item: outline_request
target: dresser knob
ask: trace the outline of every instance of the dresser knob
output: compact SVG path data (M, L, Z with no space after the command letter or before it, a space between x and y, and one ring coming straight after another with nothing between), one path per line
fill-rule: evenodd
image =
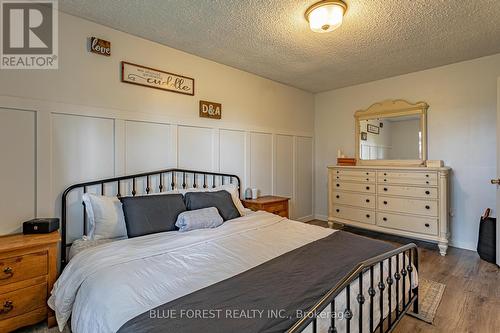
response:
M370 199L366 199L366 202L369 203L370 201Z
M429 223L425 223L425 227L429 227L430 226Z
M427 195L430 195L430 191L425 191L426 196Z
M367 185L366 190L370 190L370 187L368 186Z
M336 198L339 199L341 197L338 195L336 195Z
M340 213L340 209L336 209L337 214L339 211Z
M387 182L387 179L384 179L384 182Z
M4 304L2 309L0 309L0 315L5 314L13 310L14 306L13 305L13 301L9 300L6 300Z
M340 187L340 184L336 184L337 187Z
M429 184L429 181L426 181L426 184Z
M428 174L425 175L428 179L429 175Z
M339 179L341 177L337 176L336 179Z
M385 217L383 217L383 221L387 221L387 218Z
M383 204L386 205L389 203L387 201L383 201Z
M366 171L366 175L369 175L368 171L367 173Z
M428 205L425 206L426 209L430 209L430 206Z
M366 217L369 218L370 218L370 214L366 214Z
M369 181L369 178L366 178L366 181Z
M382 189L387 192L389 190L386 188Z
M13 270L11 267L6 267L5 269L4 267L3 273L7 276L0 277L0 280L5 280L10 278L14 275Z
M388 173L384 173L384 176L388 175L386 174Z

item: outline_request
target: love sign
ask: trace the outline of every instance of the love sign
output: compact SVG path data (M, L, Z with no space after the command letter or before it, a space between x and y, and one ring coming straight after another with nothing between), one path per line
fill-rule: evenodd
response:
M222 104L218 103L211 102L200 100L199 105L200 109L199 110L199 116L201 117L215 119L221 119Z
M111 43L108 41L94 37L90 37L90 51L97 54L106 56L110 56L111 54Z

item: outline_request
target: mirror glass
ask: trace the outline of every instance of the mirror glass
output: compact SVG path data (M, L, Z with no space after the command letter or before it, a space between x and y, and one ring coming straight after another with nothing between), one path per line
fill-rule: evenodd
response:
M423 145L422 134L423 114L413 114L411 115L405 115L358 120L359 124L359 152L361 160L416 160L423 159L423 154L422 149Z

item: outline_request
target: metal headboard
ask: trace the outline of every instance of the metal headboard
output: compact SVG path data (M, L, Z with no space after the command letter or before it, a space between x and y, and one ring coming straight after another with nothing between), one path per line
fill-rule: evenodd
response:
M116 193L112 194L118 197L130 194L122 192L123 188L122 184L127 181L131 181L132 188L130 195L135 196L137 193L137 179L146 179L145 195L156 192L151 183L151 179L154 175L159 178L158 192L163 192L169 189L172 190L178 188L186 189L191 187L194 188L206 188L210 187L214 188L218 185L224 185L228 181L233 184L235 180L241 197L241 183L240 179L237 175L215 172L190 170L174 168L123 176L92 181L73 185L69 187L63 192L62 197L61 228L61 271L67 263L67 248L72 244L67 242L67 230L68 196L73 190L82 189L85 194L89 187L100 186L101 195L111 195L105 192L106 184L116 184ZM86 233L86 216L85 207L83 207L83 232ZM192 178L191 184L188 184L191 175ZM178 184L178 180L182 180L182 184ZM170 183L166 182L170 179ZM202 178L201 182L198 181Z

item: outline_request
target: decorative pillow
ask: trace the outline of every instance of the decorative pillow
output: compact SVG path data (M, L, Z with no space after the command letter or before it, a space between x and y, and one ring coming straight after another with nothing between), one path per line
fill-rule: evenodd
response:
M184 195L189 192L214 192L224 190L230 193L234 204L241 216L245 215L248 211L243 205L240 199L239 194L238 187L234 184L228 184L224 185L221 185L214 188L194 188L182 190L179 190L179 193L182 193Z
M86 209L88 220L88 236L90 240L109 239L123 237L127 237L127 232L122 208L122 204L119 199L115 197L99 196L93 194L85 193L82 198Z
M156 195L133 197L126 197L122 198L123 208L128 237L135 237L149 234L176 230L175 224L178 216L181 212L185 211L186 207L181 194L167 194L163 195Z
M185 198L186 206L188 210L195 210L205 208L213 207L217 208L218 212L222 217L224 221L230 220L241 216L239 212L233 202L232 197L230 193L224 190L213 192L190 192L186 193Z
M176 225L181 232L199 229L215 228L224 223L223 218L219 214L217 208L212 207L200 209L187 211L180 213L177 219Z

